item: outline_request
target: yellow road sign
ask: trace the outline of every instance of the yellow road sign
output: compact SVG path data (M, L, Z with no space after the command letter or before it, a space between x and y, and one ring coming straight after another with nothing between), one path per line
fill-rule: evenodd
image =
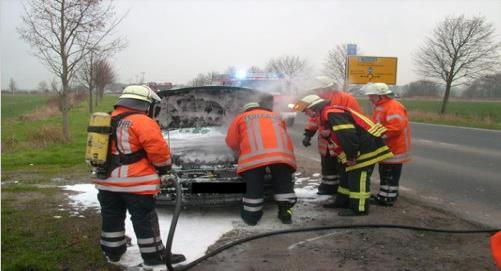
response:
M397 57L385 57L363 56L348 56L347 70L348 84L365 84L371 82L380 82L392 85L396 85L397 65Z

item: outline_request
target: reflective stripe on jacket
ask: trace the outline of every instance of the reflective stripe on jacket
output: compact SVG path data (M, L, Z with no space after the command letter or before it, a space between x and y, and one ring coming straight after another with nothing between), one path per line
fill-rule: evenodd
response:
M111 143L112 153L118 155L117 146L123 154L129 154L143 149L146 153L146 157L134 163L126 165L122 165L114 169L106 180L99 179L95 180L97 189L115 192L123 192L147 195L153 195L159 193L160 179L154 167L170 166L172 162L169 148L165 140L162 135L159 125L152 119L145 114L133 114L122 119L118 124L116 132L117 136L117 144L113 139ZM118 107L112 112L112 116L133 110L123 107Z
M381 124L388 130L385 132L383 137L386 144L394 154L394 157L385 160L380 163L396 164L410 161L411 132L407 112L404 106L396 100L382 96L382 99L376 103L373 113L373 118L376 122Z
M341 163L345 164L347 160L356 161L356 165L346 166L346 172L371 165L393 156L392 152L389 149L384 143L381 137L386 130L381 124L376 124L364 115L348 108L337 106L326 106L321 111L320 116L322 123L332 129L331 140L335 144L338 157Z
M321 156L327 156L327 153L329 150L330 156L335 156L334 147L328 140L330 132L330 129L327 129L322 126L319 117L310 118L310 116L304 130L308 130L310 134L314 135L318 129L319 133L318 134L318 149ZM330 105L340 106L347 107L358 112L362 113L362 110L358 102L352 95L347 92L341 91L330 91L319 94L320 97L327 100L331 100Z
M237 173L263 166L273 164L282 163L290 165L294 170L297 168L291 139L287 133L285 122L281 119L279 114L261 108L257 108L243 113L237 116L230 125L227 132L226 142L229 147L239 154Z

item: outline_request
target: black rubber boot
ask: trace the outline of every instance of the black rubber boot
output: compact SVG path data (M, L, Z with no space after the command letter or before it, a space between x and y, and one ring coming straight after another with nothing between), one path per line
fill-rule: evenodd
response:
M241 217L246 224L250 226L255 226L261 218L262 216L262 211L258 212L252 212L244 211L242 206L241 213Z
M337 185L328 185L321 183L318 188L317 195L335 195L337 191Z
M143 259L144 261L144 266L148 266L165 265L166 261L166 255L161 256L163 257L157 257L153 258ZM186 260L185 256L181 254L172 254L171 257L171 264L174 264L182 262Z
M371 195L370 200L369 198L369 203L373 205L377 205L386 207L390 207L394 206L395 201L393 200L389 200L386 198L382 197L378 195Z

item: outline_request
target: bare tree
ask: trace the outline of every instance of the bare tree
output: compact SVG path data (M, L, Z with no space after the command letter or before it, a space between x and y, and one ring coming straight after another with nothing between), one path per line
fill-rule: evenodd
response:
M10 78L9 83L9 89L11 92L13 96L14 94L15 90L16 92L17 86L16 88L16 83L13 78Z
M492 74L486 75L480 78L473 81L465 90L461 95L468 98L472 97L489 98L501 98L501 73Z
M212 77L213 78L211 73L205 74L199 73L196 78L192 79L190 83L191 86L203 86L210 85L212 81Z
M425 96L434 97L439 96L440 92L440 88L438 84L435 82L428 80L419 80L410 83L404 86L403 87L403 95L407 97L421 96Z
M440 22L434 30L432 35L426 39L425 43L416 54L415 61L417 68L417 72L428 78L433 78L441 80L445 82L445 90L440 113L445 114L448 100L452 87L465 83L466 79L477 78L485 74L493 71L499 63L499 50L501 43L493 41L494 27L482 17L466 18L464 15L456 17L447 17L444 21Z
M70 139L69 126L69 119L71 83L75 76L80 63L85 56L89 54L92 49L100 46L104 48L111 47L116 47L123 42L121 38L114 39L107 41L115 28L124 17L115 19L114 7L111 1L107 2L100 0L28 0L24 7L23 24L18 30L20 36L34 48L35 54L61 82L60 101L60 109L62 113L63 125L63 134L66 139Z
M283 56L269 60L266 66L266 70L270 72L283 73L288 79L292 80L297 77L302 73L306 71L307 67L306 60L301 58L298 56Z
M339 44L334 48L328 51L328 55L324 63L324 70L325 74L329 76L335 80L338 86L342 86L345 91L347 89L346 70L346 65L348 56L347 53L347 44Z
M95 75L96 73L94 67L95 67L94 63L95 63L96 54L94 50L91 50L89 54L83 59L80 65L80 70L77 76L81 84L87 89L88 93L88 99L89 113L93 113L93 103L96 98L92 97L95 92Z
M286 84L282 91L293 93L297 93L298 89L298 81L302 81L306 78L309 71L306 60L298 56L283 56L269 60L266 66L266 70L269 72L281 73L285 76Z
M104 89L107 85L111 84L115 81L116 77L115 73L113 70L112 66L108 61L104 59L100 59L94 63L94 67L93 70L95 71L94 84L96 88L97 92L96 93L96 102L98 101L97 97L99 97L99 99L102 99L104 94Z
M45 93L46 95L49 91L49 88L47 82L45 81L40 81L38 84L38 89L39 91Z
M252 66L246 70L248 71L246 72L251 73L260 73L265 72L264 69L261 68L257 66Z

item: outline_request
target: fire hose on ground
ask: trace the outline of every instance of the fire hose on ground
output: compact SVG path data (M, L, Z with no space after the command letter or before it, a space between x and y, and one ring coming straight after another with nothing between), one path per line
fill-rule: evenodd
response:
M297 228L269 232L247 237L228 243L187 264L179 265L174 268L171 263L172 244L177 223L182 207L182 192L181 185L175 177L173 180L176 188L176 202L173 216L170 227L166 244L167 255L166 262L166 266L169 271L183 271L188 270L205 260L225 250L237 245L250 241L266 237L283 234L292 233L314 231L348 229L365 229L369 228L374 229L399 229L429 232L455 234L479 234L484 233L493 234L501 230L501 229L466 230L457 230L439 229L404 225L382 224L363 224L341 225L322 226Z

